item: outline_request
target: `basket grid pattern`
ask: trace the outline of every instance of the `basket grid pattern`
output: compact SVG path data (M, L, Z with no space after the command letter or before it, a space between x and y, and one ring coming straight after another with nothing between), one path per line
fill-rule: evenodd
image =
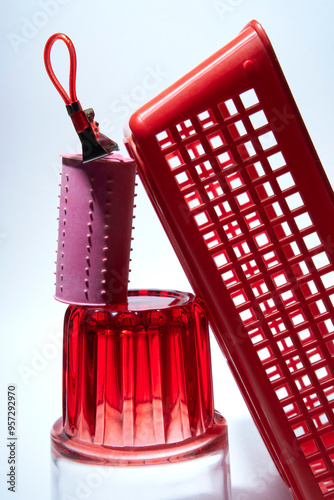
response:
M321 240L312 220L312 210L306 206L284 154L284 148L277 143L275 131L285 124L267 117L272 114L263 109L254 88L247 88L241 93L188 117L157 134L156 139L186 204L188 218L194 218L205 245L215 264L240 319L241 330L248 335L296 437L294 444L286 443L295 459L300 453L309 465L325 498L334 498L334 326L333 322L334 290L334 269L330 259L334 244Z

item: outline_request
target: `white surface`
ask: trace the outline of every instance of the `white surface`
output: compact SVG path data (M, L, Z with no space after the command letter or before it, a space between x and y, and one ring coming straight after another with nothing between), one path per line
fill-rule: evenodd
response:
M259 0L95 0L19 0L3 5L1 11L1 81L2 103L1 136L1 217L0 221L1 289L0 492L1 500L13 498L6 485L7 462L6 435L6 388L9 383L17 384L18 410L18 464L17 500L40 499L49 500L49 429L61 412L61 348L60 339L65 306L53 300L54 253L56 246L59 154L78 150L78 140L60 98L47 77L43 63L43 48L50 34L61 31L72 37L78 53L77 94L84 107L94 107L101 131L122 144L122 127L133 111L236 36L253 17L263 24L271 40L314 143L330 179L334 177L332 137L334 108L332 96L334 80L333 49L334 41L332 24L334 5L332 1L288 0L275 1ZM266 451L216 344L212 340L216 407L229 421L230 435L233 500L286 500L290 498ZM152 287L191 290L143 189L139 185L137 203L131 287ZM68 59L65 47L60 43L53 49L55 70L62 82L67 83Z

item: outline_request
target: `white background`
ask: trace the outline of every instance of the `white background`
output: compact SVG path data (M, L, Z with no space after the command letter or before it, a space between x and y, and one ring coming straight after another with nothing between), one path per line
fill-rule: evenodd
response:
M83 107L94 107L101 131L121 144L121 153L126 154L122 141L122 127L133 111L235 37L245 24L254 18L261 22L269 36L329 178L334 180L333 135L334 42L333 27L334 2L302 0L140 0L17 0L2 5L1 14L1 194L0 230L1 276L0 301L1 306L0 469L0 499L49 499L49 429L61 412L61 335L63 315L66 307L54 300L53 272L56 245L58 188L61 153L80 151L77 137L62 101L49 80L43 65L43 51L46 40L54 32L65 32L74 41L78 57L77 92ZM213 338L212 349L216 407L229 421L230 435L233 500L286 500L290 497L268 455ZM189 291L190 287L143 189L139 185L136 212L136 224L131 279L131 288L169 288ZM6 475L8 471L6 441L6 388L11 382L17 385L18 411L18 477L16 494L7 492ZM56 73L67 89L68 57L66 49L60 41L53 49L53 60ZM156 80L146 78L153 71Z

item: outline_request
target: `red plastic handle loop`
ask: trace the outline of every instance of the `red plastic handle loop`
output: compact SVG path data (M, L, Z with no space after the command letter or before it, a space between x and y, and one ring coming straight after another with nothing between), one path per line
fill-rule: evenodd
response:
M66 105L70 104L77 101L76 88L76 65L77 65L75 48L70 38L66 35L62 33L56 33L50 37L46 43L44 51L44 61L47 72L52 82L64 101ZM52 67L50 57L51 49L56 40L62 40L66 45L69 51L70 59L69 87L69 96L66 92L63 87L60 83L55 74Z

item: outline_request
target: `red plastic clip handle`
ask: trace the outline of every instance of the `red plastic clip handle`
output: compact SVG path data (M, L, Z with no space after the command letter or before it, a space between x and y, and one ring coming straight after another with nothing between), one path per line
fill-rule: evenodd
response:
M56 33L50 37L46 43L44 53L44 61L47 72L52 82L64 101L77 133L83 132L89 125L87 117L85 113L82 109L81 105L77 98L76 89L76 70L77 64L75 48L71 40L67 35L60 33ZM51 59L50 57L52 46L58 40L62 40L66 45L69 51L70 59L69 86L69 96L66 92L54 73L51 63Z
M44 61L47 72L52 82L64 101L66 105L68 105L76 101L77 101L76 88L76 68L77 64L75 48L70 38L66 35L62 33L56 33L50 37L46 43L44 51ZM66 45L69 51L70 59L69 87L69 96L66 92L54 73L51 63L50 55L53 44L58 40L62 40Z

